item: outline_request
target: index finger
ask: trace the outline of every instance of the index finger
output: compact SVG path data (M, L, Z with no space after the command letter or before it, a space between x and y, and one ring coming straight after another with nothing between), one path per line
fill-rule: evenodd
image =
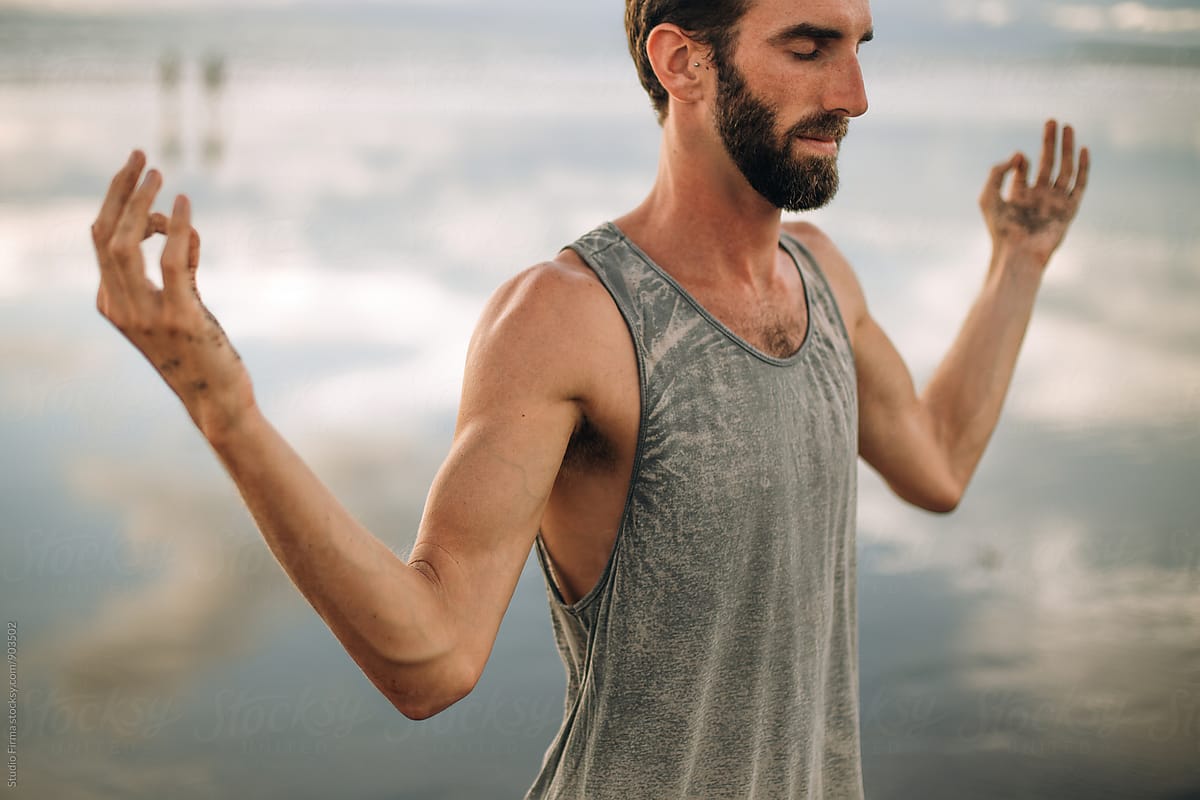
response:
M188 277L190 271L190 254L193 230L190 223L190 203L185 195L177 195L168 225L167 241L161 259L164 293L174 302L182 306L192 297L192 283Z
M136 185L138 178L145 163L145 156L143 152L135 149L131 154L125 165L114 175L98 216L92 227L93 240L100 252L111 237L121 213Z
M1004 180L1010 170L1014 169L1024 158L1019 152L1006 161L995 165L991 171L980 197L980 205L989 210L1001 201L1001 193Z

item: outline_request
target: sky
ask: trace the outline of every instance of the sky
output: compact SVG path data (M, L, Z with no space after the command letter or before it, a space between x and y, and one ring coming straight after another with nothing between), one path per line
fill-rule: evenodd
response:
M1067 31L1091 33L1114 32L1160 34L1185 34L1200 31L1200 9L1191 0L1152 0L1148 2L1105 0L1090 2L1065 2L1058 0L891 0L885 5L889 13L902 12L909 20L940 19L977 22L992 27L1003 27L1020 23L1041 23ZM56 12L99 14L116 14L138 11L198 10L220 8L262 8L330 5L329 1L301 0L0 0L0 8ZM488 7L482 0L347 0L336 5L342 8L410 9L416 7ZM509 9L561 11L564 5L550 0L511 0L505 4ZM599 0L574 0L569 5L573 14L585 7L606 8L610 3ZM876 3L876 11L884 10L885 4Z

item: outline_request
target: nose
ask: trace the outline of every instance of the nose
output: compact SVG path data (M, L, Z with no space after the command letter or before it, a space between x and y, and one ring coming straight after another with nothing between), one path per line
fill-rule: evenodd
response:
M825 100L826 110L832 113L840 113L851 118L863 115L868 110L868 102L860 63L856 53L851 53L837 64L831 72Z

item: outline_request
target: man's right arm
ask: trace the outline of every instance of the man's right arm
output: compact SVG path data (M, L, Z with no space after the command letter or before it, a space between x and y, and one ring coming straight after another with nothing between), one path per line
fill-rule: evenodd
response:
M433 482L414 548L406 564L367 531L345 509L255 408L241 423L209 438L279 562L373 683L405 715L418 720L433 715L465 696L479 679L535 537L568 442L578 420L576 371L582 362L571 353L572 337L562 335L570 306L566 299L580 279L549 266L531 269L501 287L486 307L470 345L456 430L449 454Z
M139 244L156 223L148 212L161 179L152 174L134 190L144 159L137 153L115 179L93 230L101 274L98 308L146 356L180 398L234 480L267 543L283 568L373 683L406 716L420 719L438 712L469 692L481 673L536 533L565 449L579 417L578 399L587 393L585 362L575 350L580 316L572 301L591 288L585 278L553 265L534 268L510 281L494 295L471 342L457 427L451 452L435 480L411 557L407 564L352 517L261 414L240 360L196 292L194 274L199 255L186 199L179 198L167 226L161 291L146 278Z

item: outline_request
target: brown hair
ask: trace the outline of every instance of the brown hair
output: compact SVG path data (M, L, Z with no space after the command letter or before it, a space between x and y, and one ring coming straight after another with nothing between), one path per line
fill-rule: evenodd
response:
M647 40L650 32L659 24L670 23L677 25L697 42L710 48L715 67L720 70L736 31L736 25L747 9L750 0L626 0L625 24L630 52L638 71L640 81L647 92L661 124L666 119L668 108L668 94L655 74L646 51Z

